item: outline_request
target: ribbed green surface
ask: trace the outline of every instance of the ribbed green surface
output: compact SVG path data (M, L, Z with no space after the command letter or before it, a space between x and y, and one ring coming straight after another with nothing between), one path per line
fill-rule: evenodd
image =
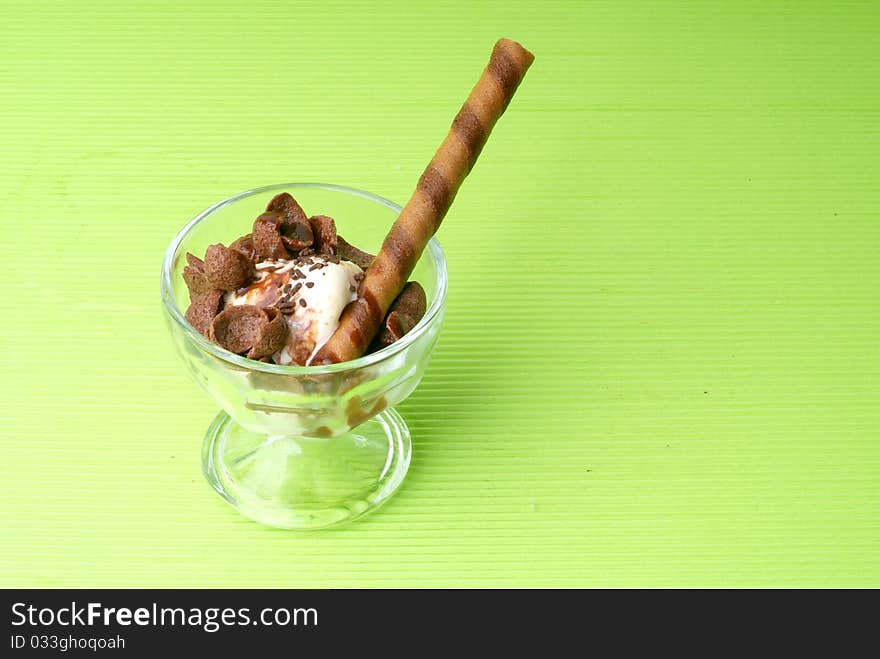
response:
M4 246L0 387L3 412L0 488L0 586L764 586L880 586L880 353L880 212L880 59L876 43L880 14L872 2L595 3L509 2L451 3L5 3L0 22L0 206ZM207 488L198 468L201 437L216 409L188 380L166 337L158 299L158 271L164 248L180 226L200 209L241 189L286 181L317 180L353 185L404 202L500 35L520 39L538 58L460 193L439 234L449 257L451 288L445 330L423 386L400 408L414 433L414 463L402 492L381 512L343 530L297 534L262 528L241 518Z

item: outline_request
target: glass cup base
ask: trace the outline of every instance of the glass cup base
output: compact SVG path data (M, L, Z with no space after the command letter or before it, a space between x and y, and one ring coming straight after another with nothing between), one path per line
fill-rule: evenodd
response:
M223 411L217 415L206 433L202 451L203 472L211 486L241 514L262 524L279 528L304 530L330 527L352 521L381 506L401 485L410 463L411 443L409 430L400 415L392 409L387 409L342 436L325 439L296 436L262 434L241 426Z

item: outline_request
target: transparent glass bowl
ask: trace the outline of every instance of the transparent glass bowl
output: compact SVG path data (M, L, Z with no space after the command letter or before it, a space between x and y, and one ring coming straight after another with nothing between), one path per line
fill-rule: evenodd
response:
M325 366L282 366L254 361L229 352L205 339L183 318L190 299L182 276L187 251L201 257L210 244L228 243L251 230L252 223L276 193L289 191L309 213L334 216L340 234L357 247L375 253L401 208L395 203L363 191L329 184L295 183L264 187L240 193L208 208L184 226L168 247L162 267L161 292L167 323L175 346L191 376L222 408L208 430L203 443L202 459L204 475L217 492L245 516L271 526L295 529L315 529L350 521L381 505L400 487L411 460L410 430L393 407L410 395L419 384L437 340L445 308L447 285L446 259L438 242L432 238L410 278L422 284L429 302L425 316L407 335L387 348L352 361Z

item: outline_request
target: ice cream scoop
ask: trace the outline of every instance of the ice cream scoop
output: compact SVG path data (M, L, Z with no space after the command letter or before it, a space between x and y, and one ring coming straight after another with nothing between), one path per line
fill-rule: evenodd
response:
M289 330L286 344L271 356L276 364L287 365L292 364L309 365L314 355L334 333L344 308L357 297L358 282L362 276L362 269L350 261L316 255L289 260L267 260L256 264L257 281L248 286L226 293L225 298L226 306L252 305L260 307L275 307L282 311Z

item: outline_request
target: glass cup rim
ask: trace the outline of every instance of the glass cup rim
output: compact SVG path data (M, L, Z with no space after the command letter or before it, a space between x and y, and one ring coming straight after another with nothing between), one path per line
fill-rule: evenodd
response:
M444 253L437 238L431 238L426 248L433 258L437 273L437 290L422 319L403 337L385 348L353 360L328 365L308 366L279 365L251 360L226 350L208 340L187 321L176 303L173 295L172 276L174 258L182 242L194 227L220 209L242 199L258 194L284 188L314 188L357 196L380 204L399 214L403 207L385 198L360 189L341 185L316 182L274 184L243 191L214 204L199 213L182 227L172 240L164 256L161 275L161 294L163 303L167 312L196 345L219 359L244 369L282 375L316 375L342 372L369 366L404 351L421 336L438 316L446 301L447 289L447 271Z

